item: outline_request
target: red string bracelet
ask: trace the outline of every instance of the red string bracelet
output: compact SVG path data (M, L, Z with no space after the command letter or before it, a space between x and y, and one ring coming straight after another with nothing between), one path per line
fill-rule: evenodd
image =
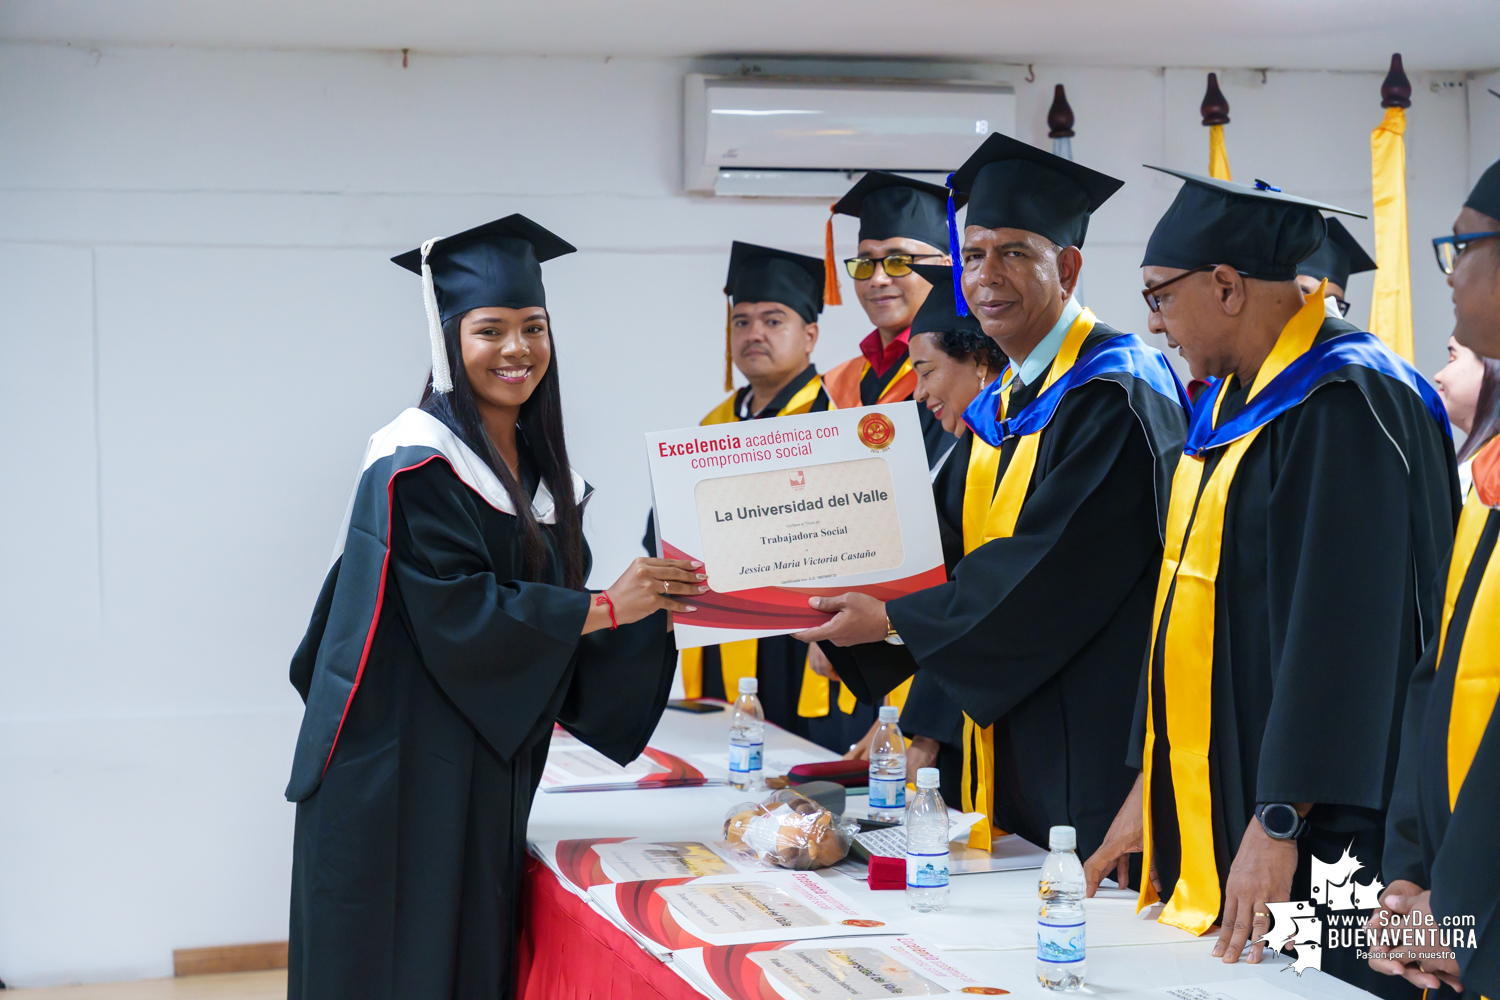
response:
M616 630L618 626L616 619L614 605L612 599L608 596L607 592L599 592L596 597L595 602L595 606L607 606L610 620L609 630Z

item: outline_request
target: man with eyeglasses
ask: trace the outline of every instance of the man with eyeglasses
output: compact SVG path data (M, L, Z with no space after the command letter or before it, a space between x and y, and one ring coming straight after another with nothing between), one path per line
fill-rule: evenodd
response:
M1442 947L1372 948L1370 967L1424 990L1455 986L1469 996L1500 997L1500 867L1495 864L1495 831L1500 825L1500 723L1494 710L1500 676L1495 651L1500 642L1500 596L1493 584L1500 561L1500 461L1500 446L1492 442L1475 456L1476 482L1460 521L1447 574L1441 636L1431 643L1409 686L1396 784L1387 821L1383 876L1389 882L1376 925L1455 928L1463 933ZM1466 201L1450 235L1434 240L1439 262L1453 290L1458 340L1489 358L1500 355L1500 161L1486 169Z
M1324 300L1327 316L1347 317L1351 304L1345 299L1349 275L1375 270L1377 265L1336 217L1324 217L1327 233L1322 245L1308 259L1297 265L1297 285L1306 296L1316 294L1322 282L1327 281Z
M910 400L917 381L906 353L911 322L932 287L912 269L913 263L931 264L951 262L947 252L946 189L883 171L870 171L832 206L831 212L860 219L857 255L843 261L845 271L854 281L857 298L875 328L860 344L861 355L830 368L824 379L831 399L839 409ZM924 437L930 462L947 450L954 440L919 406Z
M1441 612L1433 588L1453 535L1459 497L1453 449L1442 405L1424 378L1373 336L1326 312L1324 282L1306 299L1296 280L1298 265L1323 245L1327 230L1321 211L1354 213L1283 193L1263 180L1251 186L1163 169L1186 182L1150 237L1142 266L1151 328L1215 382L1199 401L1173 483L1153 634L1128 763L1143 772L1100 849L1084 863L1089 887L1143 848L1154 877L1142 881L1141 904L1167 899L1161 920L1199 935L1220 926L1213 954L1232 964L1250 943L1249 962L1260 962L1272 903L1310 897L1312 857L1335 864L1348 849L1368 868L1358 879L1368 884L1380 857L1407 683ZM1372 973L1355 948L1325 948L1321 969L1380 995L1417 997Z
M1125 762L1160 559L1166 491L1187 430L1186 395L1161 353L1099 321L1075 299L1090 216L1123 185L1118 179L996 133L950 179L953 189L970 195L957 276L964 306L1011 361L1009 369L970 403L964 418L974 435L964 489L964 553L946 583L885 603L860 593L812 599L812 606L833 615L828 623L796 637L819 642L860 697L878 697L912 674L927 675L964 711L964 808L986 815L970 834L970 845L988 848L1002 830L1045 845L1052 825L1074 826L1084 852L1097 848L1135 777Z

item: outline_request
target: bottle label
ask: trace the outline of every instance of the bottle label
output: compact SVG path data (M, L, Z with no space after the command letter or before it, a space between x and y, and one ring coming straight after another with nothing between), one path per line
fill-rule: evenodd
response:
M763 743L745 744L735 744L731 743L729 749L729 769L733 772L753 772L763 770Z
M1078 962L1085 960L1086 926L1083 921L1065 924L1053 923L1037 920L1037 958L1041 961L1058 964Z
M949 852L922 854L909 851L906 856L906 882L908 887L917 888L931 888L946 887L949 883Z
M868 806L873 809L903 809L905 804L906 783L904 777L878 777L870 776Z

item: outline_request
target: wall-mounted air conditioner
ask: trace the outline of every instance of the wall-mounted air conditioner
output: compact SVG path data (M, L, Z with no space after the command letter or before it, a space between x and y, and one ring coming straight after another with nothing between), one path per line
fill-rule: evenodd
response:
M794 79L727 77L692 74L685 76L683 189L689 191L742 196L837 197L862 173L874 169L898 172L941 184L992 131L1015 135L1015 94L1009 85L950 83L823 82Z

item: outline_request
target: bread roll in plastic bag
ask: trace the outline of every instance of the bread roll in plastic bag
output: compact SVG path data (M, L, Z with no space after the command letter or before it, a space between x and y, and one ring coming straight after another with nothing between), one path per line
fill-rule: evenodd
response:
M723 825L724 839L732 850L767 863L794 870L807 870L828 867L844 859L858 829L858 821L837 816L810 799L791 789L782 789L774 792L761 803L746 802L734 807L727 814Z

